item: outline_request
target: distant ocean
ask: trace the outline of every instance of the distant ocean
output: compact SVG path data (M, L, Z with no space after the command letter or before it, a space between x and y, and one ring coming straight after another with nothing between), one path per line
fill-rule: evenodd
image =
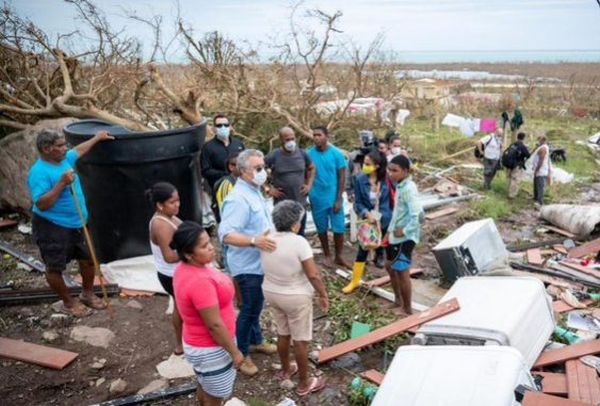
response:
M409 63L438 63L469 62L473 63L520 62L524 63L531 62L551 63L564 62L593 62L600 63L600 50L575 50L571 51L559 50L539 50L517 51L506 50L496 51L443 51L398 51L397 55L400 62Z

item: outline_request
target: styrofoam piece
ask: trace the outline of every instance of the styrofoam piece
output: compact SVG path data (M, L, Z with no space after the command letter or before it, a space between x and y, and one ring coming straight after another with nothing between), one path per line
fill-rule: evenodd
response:
M155 263L152 255L147 255L114 261L106 264L101 264L101 270L103 275L109 283L116 283L122 288L160 293L164 294L168 293L163 288L158 279Z
M371 406L448 406L452 405L469 406L519 406L513 393L516 386L521 384L535 389L535 384L519 352L512 347L488 346L479 347L467 346L401 346L397 351Z
M504 268L508 266L508 253L496 226L491 218L465 223L433 248L433 252L440 267L446 278L451 282L460 277L480 274L499 268Z
M435 345L500 345L513 347L521 353L525 365L531 367L539 356L554 330L555 322L551 299L547 294L541 281L531 277L491 276L489 277L466 277L459 279L439 301L443 302L455 298L459 301L461 307L459 311L450 314L424 324L419 328L413 340L413 344Z

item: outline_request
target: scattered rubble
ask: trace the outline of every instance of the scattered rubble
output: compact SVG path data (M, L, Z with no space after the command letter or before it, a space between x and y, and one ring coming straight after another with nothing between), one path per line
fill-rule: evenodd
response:
M127 382L120 378L116 380L115 380L110 383L109 392L112 394L117 394L121 393L125 391L127 387Z
M193 368L183 357L172 354L168 359L158 364L156 368L161 377L168 379L172 379L190 377L195 375Z
M76 326L71 330L70 338L76 341L82 341L93 346L107 348L109 347L111 340L114 340L115 334L110 330L105 328L99 327L94 328L86 326Z
M142 395L153 392L159 391L168 388L169 384L168 380L164 379L159 379L152 381L147 385L138 391L137 393Z

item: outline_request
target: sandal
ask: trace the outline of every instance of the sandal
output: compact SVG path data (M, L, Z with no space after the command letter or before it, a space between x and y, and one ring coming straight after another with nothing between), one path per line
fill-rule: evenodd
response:
M298 367L296 363L290 363L290 371L286 371L282 370L277 372L276 377L279 381L283 381L287 379L289 379L293 376L298 372Z
M86 306L93 309L98 310L102 310L106 308L107 304L101 299L94 295L90 296L92 297L87 297L80 295L79 298L80 302Z
M296 394L300 397L306 396L306 395L322 390L325 386L325 381L323 378L311 377L309 381L309 385L305 389L301 390L299 388L296 390Z
M88 316L92 313L91 309L84 306L79 303L75 303L72 307L67 307L63 305L61 309L61 312L72 316L78 318L80 318Z

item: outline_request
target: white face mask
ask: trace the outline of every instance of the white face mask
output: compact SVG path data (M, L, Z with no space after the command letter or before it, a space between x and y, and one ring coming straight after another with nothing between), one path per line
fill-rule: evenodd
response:
M260 171L255 171L253 178L253 182L258 186L261 186L266 182L267 178L267 173L265 169L261 169Z
M296 142L294 141L289 141L284 144L284 149L289 152L294 152L296 147Z
M391 150L391 154L394 156L400 155L401 151L401 148L399 147L392 147Z
M228 127L217 127L216 130L216 134L217 138L223 141L227 140L229 138L230 132L230 128Z

